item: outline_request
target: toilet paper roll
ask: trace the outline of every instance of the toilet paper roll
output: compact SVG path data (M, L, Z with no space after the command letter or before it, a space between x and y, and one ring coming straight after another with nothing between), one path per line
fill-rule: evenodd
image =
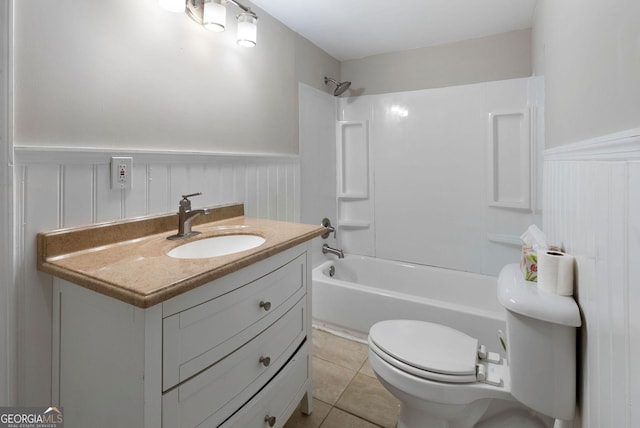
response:
M568 254L558 251L549 251L542 251L538 256L538 287L543 290L560 295L567 296L573 295L573 273L574 257Z

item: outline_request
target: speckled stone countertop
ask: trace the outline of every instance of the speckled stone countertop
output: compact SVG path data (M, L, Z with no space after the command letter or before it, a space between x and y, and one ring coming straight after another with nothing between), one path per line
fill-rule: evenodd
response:
M244 217L243 204L234 204L210 209L212 213L193 219L193 230L203 232L196 236L176 241L166 240L167 236L175 234L177 229L177 214L126 220L76 228L65 229L38 234L38 270L46 272L84 287L142 308L147 308L309 240L327 231L323 226L310 225ZM170 257L166 254L177 246L200 239L229 234L252 234L262 236L267 241L256 248L228 255L202 259L178 259Z

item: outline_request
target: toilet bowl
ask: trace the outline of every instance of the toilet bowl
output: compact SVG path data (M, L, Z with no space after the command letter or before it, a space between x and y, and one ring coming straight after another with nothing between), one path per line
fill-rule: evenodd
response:
M461 332L438 324L411 320L391 320L378 323L371 328L369 335L369 360L374 372L383 385L402 403L398 428L426 427L431 428L471 428L483 415L493 399L514 400L509 390L508 370L505 360L496 354L490 354L495 362L479 359L477 341ZM490 379L486 379L486 372L491 372Z
M398 428L470 428L475 426L495 399L517 401L535 411L554 418L572 419L575 407L575 330L581 323L577 305L572 298L542 293L535 286L524 282L516 265L509 265L503 269L498 280L498 298L506 309L508 359L487 351L475 338L447 326L415 320L388 320L377 323L371 327L368 338L370 363L374 372L385 388L401 402Z

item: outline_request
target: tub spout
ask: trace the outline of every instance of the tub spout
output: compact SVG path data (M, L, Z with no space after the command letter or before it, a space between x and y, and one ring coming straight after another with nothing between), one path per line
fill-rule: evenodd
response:
M337 256L341 259L344 258L344 251L340 249L336 249L331 247L327 244L325 243L322 248L323 255L328 253L333 254Z

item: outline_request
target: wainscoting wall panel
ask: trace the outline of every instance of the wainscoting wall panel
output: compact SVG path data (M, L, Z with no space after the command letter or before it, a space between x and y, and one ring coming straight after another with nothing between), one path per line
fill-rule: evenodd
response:
M177 211L182 194L204 192L201 196L192 198L193 208L212 206L232 202L244 202L246 216L286 221L300 221L300 164L298 156L210 154L206 153L168 153L137 151L112 153L101 150L61 149L16 147L15 156L16 208L15 213L17 229L16 246L18 303L19 401L21 405L39 405L51 403L51 314L52 294L51 277L36 270L36 237L37 232L127 218ZM132 190L110 189L110 156L133 156Z
M551 243L563 246L564 250L576 256L576 286L575 295L583 317L579 343L579 383L578 388L579 410L577 427L613 427L630 428L640 426L640 387L637 381L640 372L636 363L640 358L640 316L638 312L640 293L639 269L640 249L640 129L626 132L546 151L544 167L544 228Z

